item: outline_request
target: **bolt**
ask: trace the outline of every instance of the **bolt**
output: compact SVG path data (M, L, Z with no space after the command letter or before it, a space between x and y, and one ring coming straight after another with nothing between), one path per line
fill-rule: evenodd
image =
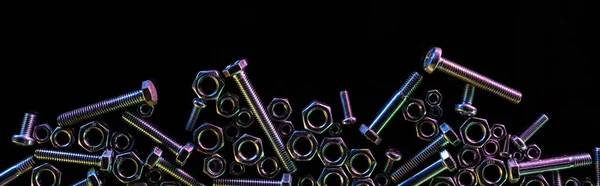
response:
M385 106L381 108L375 118L372 122L368 127L363 123L360 127L360 132L369 140L377 145L383 140L379 137L379 134L387 124L393 117L404 105L406 101L414 91L419 86L422 81L423 77L417 72L413 72L396 93L386 102Z
M456 104L455 107L455 111L464 116L470 117L475 116L477 112L477 108L473 106L473 99L475 91L475 87L470 84L465 84L463 95L463 98L461 104Z
M97 170L93 168L90 168L87 173L87 177L71 185L72 186L100 186L104 185L104 179L102 174Z
M399 161L401 160L402 156L402 155L399 150L392 148L388 148L385 153L387 158L387 161L385 165L384 164L383 172L386 174L390 174L392 167L394 162Z
M522 98L521 92L493 80L474 71L460 65L452 61L442 57L442 48L434 47L428 51L425 57L423 66L425 71L430 74L433 73L437 68L442 72L461 80L478 88L487 91L505 99L513 103L519 103Z
M22 175L29 172L35 165L36 161L33 156L30 156L14 165L0 173L0 185L5 186L3 185L8 185L8 184Z
M513 136L511 139L512 143L520 150L524 150L527 148L526 143L539 129L547 123L549 119L547 115L543 114L541 114L537 120L533 123L519 136Z
M94 155L79 153L72 152L60 150L46 149L36 149L34 152L34 157L38 160L58 162L72 164L76 164L86 166L95 167L99 167L99 169L106 172L109 172L113 169L111 169L114 156L112 149L107 149L100 155Z
M291 173L284 173L282 176L281 180L269 179L263 179L241 178L235 178L237 179L225 178L215 179L213 186L245 186L249 185L256 186L290 186L292 183L292 178L290 174Z
M552 185L555 186L562 186L563 184L561 176L560 171L553 171L552 174Z
M193 144L189 142L184 145L178 143L159 130L155 125L132 113L131 112L125 111L122 117L123 120L151 139L157 143L162 145L166 147L170 152L176 155L176 163L181 166L186 165L187 159L191 156L194 147Z
M57 118L57 122L59 126L68 126L76 124L84 121L90 119L115 111L140 104L145 103L150 106L156 105L158 98L157 91L154 84L151 80L147 80L142 82L142 89L135 91L116 97L98 102L94 104L86 106L67 112L60 114Z
M348 93L347 90L344 90L340 92L340 97L342 105L342 107L344 115L344 120L343 118L342 124L353 124L356 122L356 118L353 115L351 106Z
M264 106L247 75L245 69L248 64L246 59L241 59L227 66L223 71L224 77L232 77L243 95L256 119L263 131L266 135L278 158L282 163L283 168L290 173L296 172L297 168L290 155L286 150L285 146L270 117L267 113Z
M441 129L441 133L423 149L413 157L398 168L390 177L393 182L396 183L404 176L418 166L435 153L439 152L442 149L449 144L456 146L460 143L459 137L452 129L447 123L443 123L438 127Z
M512 139L511 135L509 134L508 133L503 141L503 146L501 152L499 154L500 157L506 158L510 158L511 156L510 151L509 153L510 147L510 139Z
M22 123L20 133L12 136L12 143L22 146L31 146L33 145L35 140L31 137L33 128L37 123L37 113L35 112L28 112L30 113L25 113Z
M162 158L162 150L155 146L151 154L147 157L145 165L151 169L155 167L159 170L166 173L174 178L178 181L186 185L195 186L204 186L206 185L197 180L193 177L183 170L178 168L174 165Z
M593 152L594 154L594 165L596 173L596 186L600 186L600 147L595 147Z
M188 122L187 120L186 130L191 132L192 131L193 131L197 122L197 120L201 112L201 110L205 108L206 106L204 99L196 98L193 99L193 104L194 106L189 117Z
M516 158L511 158L507 160L507 164L509 179L511 183L516 183L520 178L520 176L524 176L546 172L555 171L573 168L583 167L588 166L592 164L592 156L588 153L574 154L576 155L554 157L550 158L535 160L537 161L517 162Z
M420 185L425 182L430 180L447 169L450 173L458 169L455 161L450 155L448 151L444 149L440 154L441 158L435 162L414 175L398 185L399 186L403 186L407 185L413 186Z

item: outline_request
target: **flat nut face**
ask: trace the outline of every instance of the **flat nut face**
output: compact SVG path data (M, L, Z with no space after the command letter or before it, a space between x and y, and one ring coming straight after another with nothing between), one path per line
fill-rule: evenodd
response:
M346 145L341 137L325 137L319 146L319 149L317 154L319 158L322 162L325 167L338 167L343 165L346 161L349 155L349 151ZM335 148L332 150L339 150L340 154L340 157L327 157L325 152L330 148Z
M219 97L221 93L224 88L225 83L224 81L220 76L220 75L219 71L215 70L208 70L206 71L202 71L198 72L198 73L192 84L192 88L193 90L199 98L207 100L215 100ZM216 85L215 90L208 92L210 90L204 90L202 86L204 82L205 81L212 81Z
M78 143L82 148L88 152L97 152L106 149L109 143L110 130L108 128L106 124L101 121L92 121L80 127L78 137ZM97 142L90 141L90 135L100 135L100 140Z
M143 167L144 164L135 152L128 152L126 153L120 154L116 156L114 161L112 171L113 169L113 173L117 179L123 183L129 183L137 181L141 179ZM134 168L135 172L131 174L128 175L122 172L123 168L122 166L131 166Z
M331 109L329 106L322 102L317 101L313 101L303 109L302 114L302 118L303 124L305 129L309 131L317 134L321 134L330 127L333 123L333 118L332 114ZM325 118L323 123L312 123L314 122L310 119L315 116L312 115L317 115L320 114Z
M51 185L60 185L61 182L62 172L51 164L49 163L45 163L41 165L36 167L32 170L31 177L31 185L34 186L40 186L48 184L49 183L45 183L41 184L42 180L38 180L43 176L40 175L45 174L51 174L54 179Z

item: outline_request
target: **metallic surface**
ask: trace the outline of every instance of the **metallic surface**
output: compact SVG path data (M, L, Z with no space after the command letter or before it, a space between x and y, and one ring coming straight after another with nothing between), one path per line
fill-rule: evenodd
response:
M238 125L234 123L229 123L223 127L223 135L226 140L230 142L235 142L242 134L241 127ZM196 146L197 149L200 147Z
M506 129L505 125L496 123L491 126L491 139L494 139L499 141L504 139L508 133Z
M427 110L427 114L430 118L431 117L435 119L441 119L443 115L443 110L441 106L437 105L433 106L430 106L430 108L428 112Z
M112 149L116 152L120 153L129 151L133 150L133 147L135 143L135 138L126 130L119 130L121 131L114 132L110 140L110 145ZM120 138L121 139L123 139L126 144L121 144Z
M587 177L583 178L581 181L581 185L584 186L595 186L595 185L592 180L591 178Z
M487 141L487 142L482 148L482 149L484 156L489 157L494 157L498 155L500 151L500 144L497 140L493 139L491 139Z
M354 117L351 106L349 97L347 89L342 91L340 91L340 96L344 118L341 123L345 125L350 124L354 124L356 121L356 117Z
M56 148L63 148L61 149L67 148L73 145L76 140L72 129L70 128L65 128L58 126L57 126L50 136L50 141L53 147ZM57 139L60 138L59 135L66 135L67 141L63 143L64 142Z
M292 182L292 176L288 173L284 173L281 179L280 180L274 179L263 179L241 178L235 178L237 179L229 178L223 178L215 179L213 183L213 186L291 186Z
M280 125L277 126L277 130L281 137L289 137L294 131L295 133L295 128L291 121L284 121L278 124Z
M97 169L93 168L90 168L87 173L87 174L86 178L79 181L71 185L72 186L103 186L105 182L104 175L100 173Z
M397 186L417 186L422 184L428 181L441 173L445 171L454 172L457 168L457 164L447 150L443 149L440 153L441 158L432 164L428 166L399 184Z
M493 158L488 158L486 159L485 159L475 168L476 174L478 177L477 179L480 185L502 185L506 182L507 178L507 169L503 161ZM488 173L490 169L496 169L496 172L492 171L492 173ZM495 176L494 173L498 173Z
M375 186L375 184L371 178L357 178L359 179L354 179L352 182L352 186Z
M462 140L465 146L467 146L475 148L481 148L491 137L491 131L488 123L486 119L474 117L470 117L461 125L460 129L460 133L462 137ZM474 134L469 130L479 130L482 135L481 137L477 136L472 136L469 134Z
M224 141L224 136L222 128L213 124L206 122L196 129L193 133L193 140L194 146L199 152L204 154L207 155L211 155L217 153L220 149L224 147L225 142ZM213 133L213 135L217 138L215 139L214 140L214 145L210 146L206 145L202 142L203 136L207 134L208 133Z
M33 156L29 156L12 166L5 170L0 173L0 186L8 185L10 183L22 175L29 172L35 166L36 162L36 161Z
M236 124L243 128L247 128L249 127L253 124L255 120L254 116L249 108L245 107L243 108L241 108L235 118ZM244 117L248 117L247 121L246 119L245 121Z
M438 90L434 89L426 92L425 100L428 105L431 106L437 106L441 104L443 97L441 93Z
M141 115L140 116L145 118L150 117L153 115L155 108L155 107L153 104L152 106L145 103L143 103L138 106L137 113Z
M300 176L298 182L297 186L317 186L317 182L313 176L309 174L305 174L307 175Z
M232 161L229 166L229 173L233 176L239 176L245 173L245 168L246 166L235 161Z
M147 181L152 184L158 184L164 180L164 175L162 171L156 168L152 168L154 169L150 169L146 172L145 177L146 181ZM152 176L155 175L157 176Z
M386 149L385 154L387 159L386 163L383 168L383 173L388 174L390 174L394 163L401 160L402 158L402 154L399 150L390 147Z
M145 166L149 168L153 168L155 167L160 170L174 178L176 180L181 182L186 185L191 186L204 186L206 185L197 180L186 172L162 158L162 151L159 147L155 147L149 155L145 162Z
M345 167L347 171L353 179L358 178L367 178L371 176L378 164L375 158L369 149L365 148L361 149L352 149L349 154L348 160L344 163L344 167ZM364 171L360 170L357 170L354 165L355 161L360 157L364 157L366 159L368 167Z
M208 176L213 179L220 177L224 174L227 168L226 160L218 154L211 154L213 155L204 158L203 168L203 172Z
M552 171L551 174L552 182L552 186L563 186L563 183L560 171Z
M317 154L319 158L325 167L338 167L343 165L346 161L349 155L349 150L344 141L341 137L324 137L319 147ZM328 148L334 148L337 147L340 152L340 157L328 157L325 152L326 152Z
M580 180L574 177L569 177L565 180L564 185L567 186L580 186L581 184L581 182L579 181Z
M336 137L341 135L342 131L342 125L340 123L334 122L332 126L330 127L328 131L329 131L329 135L331 136L335 136Z
M454 177L455 181L456 181L457 185L464 186L474 186L478 184L477 175L474 169L472 168L461 168L463 169L459 169Z
M533 144L528 146L526 151L525 152L525 157L527 160L528 161L536 160L540 159L542 152L541 148L536 145L537 144Z
M415 128L416 132L418 138L423 140L426 141L430 141L432 140L439 135L440 131L439 126L437 120L434 119L429 117L425 117L419 121L415 124ZM429 127L431 131L432 132L426 133L425 127Z
M238 140L233 143L233 151L235 160L239 163L245 165L249 166L253 166L260 160L264 157L264 150L263 146L262 141L260 138L247 134L243 134ZM248 143L252 145L255 149L255 154L254 154L249 157L244 156L241 151L241 147L242 149L246 143Z
M69 164L73 164L86 166L93 167L98 167L101 171L108 172L112 171L112 167L114 156L114 152L110 149L106 149L101 155L97 155L78 153L67 151L61 150L39 149L34 150L34 157L38 160L52 162L57 162Z
M521 182L520 185L521 186L528 186L532 185L543 186L550 186L549 182L548 182L542 174L536 174L538 175L533 175L524 177Z
M293 133L290 137L286 144L286 148L288 152L295 161L311 161L317 153L319 149L319 145L317 140L315 136L311 133L307 131L303 130L298 130ZM299 140L303 140L302 139L306 140L309 144L309 151L307 152L300 152L296 146Z
M79 130L78 137L78 143L82 148L88 152L97 152L105 149L108 145L109 137L110 135L110 131L106 124L100 121L93 121L88 123L81 126ZM89 141L90 136L89 138L90 133L94 130L98 130L100 137L101 135L100 142L96 144L93 144L95 143Z
M38 124L40 125L36 125L33 129L32 137L38 144L42 144L47 142L51 139L50 138L52 132L52 128L47 124Z
M322 102L314 100L302 110L302 118L304 129L317 134L321 134L330 127L333 123L333 118L330 106ZM320 114L318 113L322 113L325 119L326 120L322 123L318 124L317 123L313 123L310 119L313 113L314 114Z
M271 179L275 177L280 173L281 169L280 165L276 159L273 157L269 156L262 159L258 162L256 167L258 172L261 177ZM273 165L273 170L269 171L267 169L265 163L267 162L271 162Z
M231 118L235 116L240 110L240 105L239 96L229 92L227 92L219 96L219 97L216 102L216 110L217 114L226 118ZM231 108L225 108L225 104L228 102L232 103L231 104Z
M225 84L224 80L220 77L220 74L218 70L208 70L204 71L199 71L193 82L191 87L196 94L198 98L205 100L215 100L219 97L221 93L224 88ZM202 83L206 80L212 80L215 84L216 85L215 90L211 92L207 92L201 87Z
M521 135L517 136L513 136L511 139L513 144L518 149L523 151L527 148L526 146L526 142L543 126L547 123L549 119L547 115L545 114L541 114L534 123L531 124Z
M35 141L32 137L32 131L34 126L37 125L37 113L35 112L28 112L30 113L25 113L21 126L20 133L18 134L13 135L11 139L12 143L22 146L31 146L33 145Z
M267 107L268 108L268 112L274 121L278 121L281 122L286 120L291 116L292 112L292 108L290 103L288 99L286 98L279 98L275 97L270 103ZM279 106L283 106L283 113L279 113L276 108Z
M48 163L41 164L43 165L38 166L32 170L31 175L31 186L54 185L61 185L61 182L62 172L52 165ZM43 173L48 173L52 174L53 178L53 182L50 184L46 183L39 179Z
M432 179L429 185L430 186L455 186L457 185L456 182L453 177L436 176L436 177Z
M190 131L190 132L194 130L196 124L198 119L200 116L201 112L206 106L205 100L200 98L194 98L193 101L193 107L187 120L185 130Z
M374 178L374 180L378 186L387 186L391 184L390 178L388 174L381 172L383 173L378 173Z
M336 178L331 176L335 176L340 179L339 180L340 186L348 186L350 183L350 179L345 173L343 169L339 167L333 168L329 168L325 167L322 171L317 180L317 184L320 186L326 186L329 179L332 179Z
M427 111L425 103L422 99L412 98L408 98L404 107L402 107L402 113L405 120L411 122L417 122L421 120L427 115ZM417 109L417 113L416 114L409 112L413 109L411 108L415 108Z
M112 171L113 169L113 173L118 180L122 183L129 183L137 181L141 179L143 168L143 163L142 161L135 152L131 151L131 152L124 153L116 155L114 161ZM133 163L135 171L129 175L128 175L122 171L123 169L122 167L125 161L129 161Z
M595 147L593 151L594 163L595 174L596 182L596 186L600 186L600 147Z
M462 147L457 154L457 156L458 164L462 167L473 167L477 165L483 159L480 150L481 149L469 147ZM470 156L468 158L464 157L466 156Z
M463 116L470 117L475 116L477 113L477 108L473 106L473 100L475 91L475 87L470 84L465 84L465 86L463 92L463 96L462 101L460 104L456 104L454 108L456 112Z
M534 161L524 162L517 162L514 158L508 159L506 163L508 170L509 180L511 183L515 183L519 180L520 176L523 176L535 174L552 171L568 169L582 167L590 166L592 163L592 159L590 153L581 153L577 154L568 156L561 156L542 159Z

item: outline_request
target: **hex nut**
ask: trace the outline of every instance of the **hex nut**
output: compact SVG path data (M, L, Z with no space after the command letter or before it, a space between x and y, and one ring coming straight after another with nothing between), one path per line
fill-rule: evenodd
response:
M184 146L180 148L176 156L176 163L181 166L185 165L187 161L191 155L194 149L194 145L191 143L189 142L184 145Z
M39 179L41 174L46 173L50 173L52 174L54 179L52 184L50 185L60 185L61 183L61 178L62 174L61 171L49 163L45 163L41 165L36 167L32 170L31 177L31 185L33 186L37 186L46 185L47 183L42 184Z
M339 123L335 122L328 130L329 130L329 134L332 136L340 136L342 132L342 125Z
M224 174L227 167L225 159L218 154L214 154L210 156L205 158L204 157L204 161L203 172L210 177L210 178L215 179L223 175Z
M147 118L152 116L154 112L155 108L155 106L154 105L150 105L146 103L141 103L137 108L137 113L138 113L140 117Z
M257 170L260 176L264 178L271 179L275 177L280 173L281 169L281 168L277 160L273 157L269 157L271 156L261 159L257 164ZM266 166L265 163L269 161L273 163L273 170L268 170L264 167Z
M565 180L563 185L567 186L568 185L580 186L581 184L580 180L572 176L569 177Z
M302 113L302 117L304 128L309 131L317 134L321 134L330 127L333 123L333 119L330 107L324 103L319 101L314 100L316 101L313 101L303 109ZM325 119L324 123L317 125L313 124L310 120L309 116L315 112L315 111L319 111L324 115Z
M478 175L478 179L477 179L480 185L503 185L507 180L507 168L504 163L503 161L493 158L488 158L484 160L476 167L475 172L476 170L476 175ZM486 173L489 171L484 171L489 168L497 168L498 170L493 172L496 172L500 175L494 175L490 177L494 177L491 180L488 176L490 175L484 173Z
M466 186L474 186L478 184L477 177L475 170L472 168L463 168L459 170L458 170L455 176L454 177L455 182L456 180L457 185Z
M439 119L442 118L443 114L443 108L442 110L441 106L437 105L438 106L430 106L429 112L426 113L431 117L435 119Z
M216 100L220 95L225 85L224 81L221 77L220 79L220 75L219 71L215 70L209 70L205 71L200 71L198 72L196 77L193 82L192 87L193 90L199 98L207 100ZM215 90L211 92L206 92L202 88L202 82L205 80L209 80L209 79L213 81L216 85Z
M420 99L412 98L411 96L406 102L405 106L402 107L402 113L405 120L411 122L417 122L423 118L427 113L424 101ZM416 108L417 113L410 113L414 110L411 108Z
M260 138L247 134L243 134L238 140L234 142L233 147L234 157L236 161L237 162L244 165L249 166L254 166L258 161L264 157L264 151L262 141ZM247 157L243 154L242 153L242 148L244 144L249 143L251 143L254 147L256 152L252 155L248 157Z
M434 119L429 117L424 117L424 118L416 123L415 128L417 135L418 138L425 141L430 141L439 135L440 131L439 126L437 120ZM424 129L426 129L423 127L428 127L432 128L430 133L426 133Z
M250 109L246 107L242 108L241 108L239 112L236 115L235 120L237 125L243 128L246 128L250 126L254 123L255 117Z
M491 139L486 142L482 148L482 149L484 156L489 157L494 157L499 154L499 153L501 149L500 144L498 141L499 140Z
M371 178L360 178L358 179L353 179L352 184L352 186L375 186L375 184Z
M290 137L286 144L286 148L288 152L295 161L311 161L317 153L318 149L318 145L317 147L318 142L315 136L311 133L307 131L303 130L298 130L293 133ZM309 140L308 141L310 146L310 150L306 153L300 152L296 149L296 146L297 142L301 139Z
M277 128L278 133L282 136L280 137L289 137L294 131L295 133L295 128L292 122L290 121L284 121L280 123Z
M239 176L245 173L245 168L246 166L235 161L232 161L229 166L229 173L233 176Z
M54 148L69 148L75 142L75 138L76 138L74 135L73 129L69 128L64 128L60 126L57 126L52 133L50 139L50 141ZM58 140L57 138L59 138L59 135L67 135L65 136L69 139L64 143L63 142Z
M429 185L432 186L456 186L455 180L451 177L439 176L435 176L431 181Z
M386 174L382 172L380 173L379 173L375 176L374 180L377 184L379 186L386 186L390 185L391 181L389 180L391 180L389 176L389 175Z
M235 61L234 63L230 64L227 66L225 68L222 72L225 77L230 77L240 73L247 67L248 63L246 59L244 59L246 58Z
M152 184L158 184L164 180L164 175L163 173L160 169L154 168L150 169L149 169L147 173L145 175L147 181ZM153 178L153 174L155 174L158 176L155 178Z
M113 167L113 163L115 159L115 154L113 150L111 149L108 149L104 150L101 156L101 163L99 167L99 170L105 172L111 172Z
M461 125L460 129L460 133L465 146L467 146L476 148L480 148L490 139L491 135L491 133L490 128L486 119L474 117L470 117ZM481 135L480 136L476 136L474 137L469 135L470 133L471 135L470 130L480 130Z
M441 104L443 96L442 95L437 89L433 89L426 92L426 95L425 100L428 105L432 106L436 106Z
M365 148L363 149L352 149L349 154L349 160L344 163L344 165L346 169L350 174L352 178L366 178L370 177L377 165L377 162L375 158L369 149ZM367 160L367 162L369 166L366 170L358 170L354 167L355 159L361 156L364 156Z
M325 186L327 181L327 179L331 179L332 177L330 176L334 175L339 177L338 178L340 179L340 185L344 186L348 186L350 184L350 180L348 176L345 174L344 170L340 167L328 167L324 168L317 180L317 185L321 186Z
M268 108L267 110L271 117L274 121L284 121L286 120L291 116L292 112L292 108L290 103L288 99L286 98L281 98L275 97L270 103L267 107ZM279 107L282 107L282 111L280 111Z
M193 137L193 141L197 150L201 153L208 155L210 155L214 154L220 150L224 145L224 137L222 128L207 122L199 126L195 131L194 129ZM215 140L216 142L212 147L210 146L205 146L202 142L201 140L202 136L207 132L211 132L215 135L217 139Z
M137 181L141 179L143 167L143 163L136 153L132 151L124 153L120 154L119 154L115 157L115 161L113 165L113 173L117 179L123 183L129 183ZM130 161L134 163L133 165L135 168L135 173L126 175L126 173L123 173L121 167L125 161Z
M52 128L47 124L39 124L34 127L32 135L33 139L39 144L42 144L47 142L51 139L50 138L52 132Z
M549 182L548 182L542 174L537 174L535 175L525 176L522 180L520 185L522 186L533 185L537 185L550 186Z
M182 186L182 184L180 182L176 181L164 181L159 185L162 186Z
M537 160L540 159L542 152L541 148L535 144L533 144L528 146L526 151L525 152L525 158L529 161L533 160Z
M477 148L465 147L461 148L457 154L457 156L458 162L461 167L471 167L475 166L481 161L482 157L479 149Z
M241 130L240 126L234 123L229 123L223 127L223 133L224 137L227 141L234 142L241 134Z
M126 130L121 130L113 133L110 141L110 145L112 149L119 153L127 152L132 150L134 146L135 142L135 138Z
M345 162L349 155L349 151L346 145L341 137L325 137L319 146L318 152L317 154L320 160L321 160L325 167L337 167L342 166L344 162ZM331 147L332 146L337 146L339 151L340 151L340 156L339 158L335 157L335 158L326 157L325 152L327 149Z
M313 186L317 186L317 182L312 175L308 174L305 175L301 176L300 176L298 180L298 186L306 186L304 185Z
M506 137L507 133L507 131L505 125L496 123L491 126L491 137L492 139L501 140Z
M240 105L239 96L229 92L227 92L223 94L217 99L216 108L217 106L217 114L227 118L231 118L237 114L240 110ZM225 108L227 107L223 106L229 102L231 104L231 108Z
M110 131L105 123L101 121L93 121L88 123L81 126L79 130L78 139L78 143L82 148L88 152L97 152L103 150L108 146L108 142L110 134ZM100 141L98 143L90 142L89 139L88 135L90 135L90 131L91 132L95 130L98 132L101 137Z

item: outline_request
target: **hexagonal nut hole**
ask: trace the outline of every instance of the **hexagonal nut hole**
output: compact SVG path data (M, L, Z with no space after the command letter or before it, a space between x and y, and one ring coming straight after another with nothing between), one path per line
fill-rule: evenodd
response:
M298 186L317 186L317 181L312 175L308 174L307 174L299 177L298 182Z
M387 186L391 184L391 180L389 176L389 175L386 174L382 172L377 174L374 179L375 183L377 183L378 186Z
M97 152L105 149L108 145L109 138L110 134L110 131L106 124L101 121L92 121L80 127L78 137L78 143L82 148L88 152Z
M141 103L137 108L137 110L136 110L140 117L147 118L152 116L154 112L155 108L155 105L150 105L146 103Z
M73 145L76 139L76 135L75 137L74 134L73 129L69 128L64 128L60 126L57 126L51 134L50 141L54 148L62 148L60 149L68 148Z
M132 151L120 154L116 156L113 165L113 173L118 180L123 183L129 183L134 182L140 180L142 173L143 167L143 163L136 153Z
M330 137L331 136L340 136L342 132L342 125L339 123L336 122L328 129Z
M262 141L260 138L247 134L243 134L238 140L234 142L233 147L234 157L237 162L244 165L249 166L253 166L260 160L264 157L264 151Z
M210 156L205 158L204 161L203 172L211 178L214 179L219 177L223 175L224 174L226 169L227 169L226 160L218 154L214 154Z
M202 153L207 155L211 155L215 153L221 149L224 145L224 137L222 128L218 126L206 122L195 130L193 134L193 141L197 150Z
M455 186L456 184L453 178L451 177L441 176L437 176L433 178L430 183L430 186Z
M278 121L284 121L288 119L291 116L292 112L292 108L288 99L286 98L281 98L275 97L270 103L267 108L269 108L267 110L273 120Z
M349 160L345 162L345 168L350 174L352 178L366 178L370 177L377 165L377 162L375 158L372 154L369 149L351 149L349 156Z
M126 130L119 130L121 131L114 132L110 140L110 145L112 149L119 153L127 152L132 150L134 146L135 142L135 138Z
M466 120L460 127L460 133L462 137L462 140L465 146L468 146L476 148L480 148L489 140L491 136L491 132L487 120L481 118L471 117Z
M325 167L337 167L342 166L344 162L345 162L349 155L349 151L346 145L341 137L325 137L321 143L317 154L319 158L322 162Z
M216 70L209 70L205 71L199 71L196 77L193 82L192 87L193 91L195 92L198 97L207 100L216 100L220 95L225 86L224 80L220 78L220 73Z
M233 176L239 176L246 172L245 171L246 166L235 161L232 161L229 166L229 173Z
M427 113L426 107L424 101L420 99L413 98L411 97L406 101L405 106L402 107L402 113L405 120L411 122L417 122L423 118Z
M235 120L237 125L243 128L246 128L250 126L254 123L255 119L255 118L252 112L249 108L245 107L243 108L241 108L239 112L236 115Z
M292 122L290 121L284 121L280 123L277 128L278 133L282 136L280 137L289 137L295 130L295 128Z
M52 165L48 163L45 163L41 165L36 167L32 170L31 179L31 184L32 186L53 185L60 185L61 182L62 172Z
M311 133L303 130L299 130L294 132L290 137L286 144L286 148L288 152L295 161L311 161L317 153L318 149L318 142L315 136Z
M491 137L492 139L501 140L506 137L507 133L507 131L504 125L502 124L493 124L491 128Z
M442 95L438 90L434 89L426 92L426 95L425 100L428 105L432 106L436 106L441 104L442 100Z
M34 127L32 135L33 139L39 144L42 144L47 142L51 139L50 138L52 132L52 128L47 124L39 124Z
M350 184L350 180L341 167L337 167L333 168L334 167L326 168L328 167L324 168L317 180L318 185L322 186L329 185L339 185L346 186Z
M416 123L415 128L417 135L418 138L423 140L426 141L430 141L436 137L440 134L440 131L439 126L437 120L434 119L429 117L424 117L424 118Z
M478 148L464 147L457 152L457 159L459 164L463 167L472 167L476 165L481 161L482 157L480 150Z
M477 176L475 170L472 168L463 168L459 170L458 170L454 178L457 184L457 185L466 186L474 186L478 184L477 180Z
M487 143L486 142L482 148L482 149L484 156L489 157L494 157L499 154L499 153L501 150L500 144L497 140L493 139L489 139Z
M145 175L147 181L152 184L158 184L164 180L165 176L163 172L160 169L156 168L152 168L147 171Z
M541 148L535 144L532 144L528 146L526 151L525 152L525 158L529 161L536 160L540 159L542 152Z
M239 96L229 92L222 94L217 100L216 106L217 110L217 114L227 118L231 118L237 114L240 110L240 105Z
M191 155L194 149L194 145L191 143L189 142L180 148L177 154L175 159L177 164L180 166L184 166Z
M480 185L503 185L506 180L508 175L507 173L507 169L503 161L493 158L487 158L480 163L475 170L476 170L476 175L478 175L478 181Z
M331 110L329 106L324 103L315 100L305 107L302 112L302 117L304 128L309 131L318 134L322 134L326 130L333 124L333 120ZM315 114L316 111L318 111L322 114ZM320 125L314 125L318 123Z
M271 179L275 178L280 172L281 171L281 167L278 161L278 160L273 157L269 156L262 159L257 163L257 170L260 176L264 178Z
M427 113L429 116L435 119L439 119L442 118L443 114L443 109L439 105L437 106L432 106L430 107L428 112Z

